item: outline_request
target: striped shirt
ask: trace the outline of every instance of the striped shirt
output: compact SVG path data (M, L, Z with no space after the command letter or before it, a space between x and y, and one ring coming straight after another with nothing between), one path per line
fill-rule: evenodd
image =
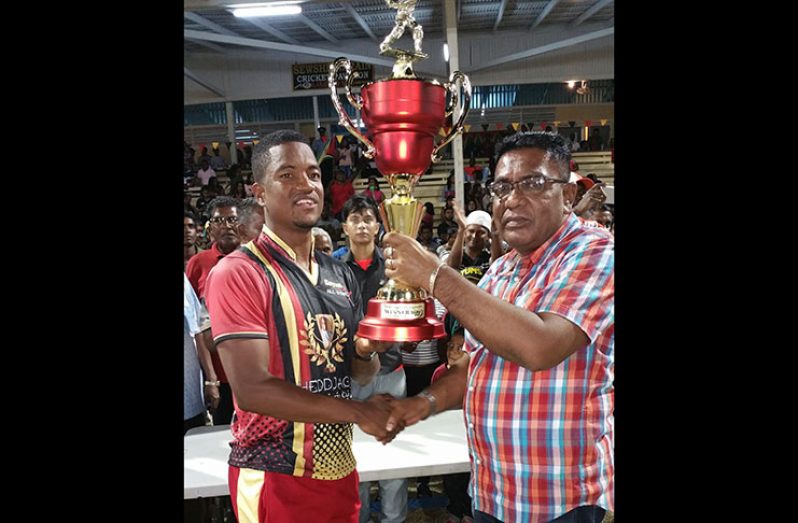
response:
M438 354L438 340L425 340L418 342L416 349L409 353L404 351L401 352L403 364L413 366L425 366L440 362ZM435 309L435 314L440 321L446 313L446 309L438 300L433 298Z
M614 406L614 240L608 230L584 226L572 213L549 240L525 257L514 250L495 261L478 285L488 293L530 311L556 313L580 327L590 340L586 348L579 349L554 368L534 372L495 355L466 331L465 350L471 354L464 410L472 467L471 493L475 509L492 515L505 522L545 523L581 505L598 505L612 511L614 506L613 410Z

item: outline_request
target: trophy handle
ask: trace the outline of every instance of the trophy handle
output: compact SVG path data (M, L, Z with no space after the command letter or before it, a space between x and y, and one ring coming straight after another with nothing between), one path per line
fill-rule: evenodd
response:
M344 126L351 134L367 147L363 154L367 158L372 159L375 154L375 148L372 142L361 133L353 123L341 103L336 88L336 77L339 69L344 68L347 74L347 81L345 86L347 98L351 104L359 110L362 109L362 100L354 96L351 90L353 80L357 77L358 73L352 72L351 63L347 58L342 57L335 60L329 67L329 71L328 84L331 91L332 99L333 104L339 116L339 124Z
M446 110L445 116L448 117L453 113L454 109L459 103L460 97L456 82L460 79L460 85L463 91L463 97L462 108L459 118L444 138L433 150L431 157L433 163L436 163L443 158L437 153L450 142L462 131L464 122L470 107L472 90L469 78L460 71L455 71L451 75L448 83L444 85L451 95L450 102Z

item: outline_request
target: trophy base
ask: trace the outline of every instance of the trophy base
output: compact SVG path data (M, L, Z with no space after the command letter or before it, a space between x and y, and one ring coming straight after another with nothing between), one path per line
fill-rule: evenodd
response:
M397 342L430 340L445 337L446 333L443 324L435 315L432 299L416 302L405 302L382 300L375 297L368 301L367 315L359 324L357 336L371 340Z

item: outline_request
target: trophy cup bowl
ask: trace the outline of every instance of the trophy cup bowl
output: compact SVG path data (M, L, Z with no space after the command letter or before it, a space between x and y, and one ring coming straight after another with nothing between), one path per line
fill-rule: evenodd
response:
M416 57L399 51L393 77L363 85L359 98L351 92L352 82L356 77L347 58L339 58L330 65L329 85L339 121L353 136L366 146L365 157L374 159L378 170L387 178L392 190L392 197L384 201L379 207L384 226L389 231L399 231L415 239L423 216L423 205L411 195L413 187L432 162L440 161L438 152L460 132L470 105L471 91L470 80L460 71L453 72L447 84L416 78L412 72L412 62ZM368 303L365 317L360 323L356 334L367 339L398 342L436 339L446 336L443 324L436 318L433 301L423 289L416 289L396 280L389 280ZM351 104L362 111L362 119L368 130L369 137L364 136L353 124L337 95L336 76L342 67L346 72L346 96ZM462 104L458 120L439 144L435 145L435 137L461 100ZM447 92L451 96L447 105Z
M433 150L435 146L434 137L445 123L446 101L446 89L440 84L415 79L380 80L367 85L361 90L362 102L362 118L373 138L374 147L377 152L374 159L378 170L386 177L397 174L421 176L429 167Z

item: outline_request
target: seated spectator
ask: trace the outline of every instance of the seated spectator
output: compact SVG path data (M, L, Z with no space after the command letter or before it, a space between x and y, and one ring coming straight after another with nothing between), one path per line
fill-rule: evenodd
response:
M219 182L218 177L211 178L206 186L210 190L214 197L225 196L225 191L223 186Z
M432 228L434 221L434 212L435 210L433 204L430 202L424 202L424 213L421 221L422 227L426 225L431 228Z
M422 224L419 230L419 234L417 239L421 245L431 252L436 253L437 249L440 244L433 236L432 227L425 224Z
M240 179L234 182L231 182L228 195L235 198L239 199L243 199L247 197L245 189L243 180Z
M482 166L477 165L474 157L472 157L469 162L469 166L464 168L464 174L466 182L475 182L477 174L481 175L482 170Z
M455 176L452 170L447 178L446 183L443 189L442 196L442 200L446 201L445 205L450 207L450 199L455 199Z
M209 202L214 199L214 195L208 186L203 186L200 192L200 195L196 201L196 209L199 214L206 217L199 220L203 223L207 220L206 207Z
M197 217L192 213L184 210L184 270L190 258L203 250L197 243Z
M448 233L449 229L453 227L457 229L458 225L454 218L454 211L453 207L449 206L443 208L441 221L437 228L438 237L445 243L444 236L448 237Z
M322 212L319 219L315 225L320 228L324 229L329 235L334 246L336 245L340 239L342 231L342 223L331 214L331 204L329 199L325 198Z
M202 159L200 163L200 168L197 172L197 178L199 179L202 186L207 186L211 178L216 178L216 172L211 168L208 159Z
M446 241L437 248L436 253L441 261L446 261L452 249L453 244L457 237L458 227L454 226L449 228L446 234Z
M369 176L368 181L368 185L366 189L362 192L363 195L370 198L374 201L377 206L379 206L385 198L384 194L380 189L378 180L376 176Z
M458 270L471 266L477 266L486 269L492 261L492 254L488 249L489 243L492 233L492 217L484 211L478 210L471 212L467 218L463 215L458 206L454 205L455 217L460 226L450 254L446 261L449 266Z
M221 170L225 170L227 167L227 163L223 157L220 154L219 148L214 148L213 151L214 156L210 159L210 166L216 171Z
M313 227L312 232L314 239L314 249L323 253L331 257L333 253L333 244L330 236L327 231L319 227Z
M248 197L240 200L237 206L238 220L238 231L240 238L240 244L245 244L257 238L262 230L265 222L263 208L254 197Z
M333 216L338 220L342 220L342 212L344 204L354 193L353 180L347 180L344 172L338 168L334 172L334 178L329 187L329 191L331 199L331 211Z

